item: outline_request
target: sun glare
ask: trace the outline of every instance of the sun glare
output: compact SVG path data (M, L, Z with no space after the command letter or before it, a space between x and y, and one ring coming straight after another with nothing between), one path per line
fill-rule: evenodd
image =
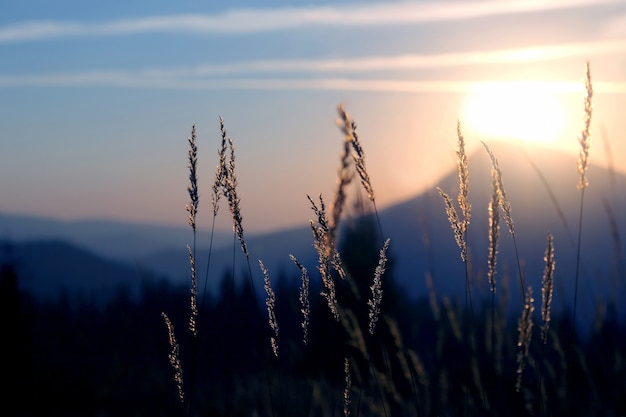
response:
M468 131L486 138L509 139L531 142L554 143L558 141L564 130L565 112L564 106L556 92L552 91L544 85L537 85L526 83L495 83L476 85L468 95L464 103L461 119Z

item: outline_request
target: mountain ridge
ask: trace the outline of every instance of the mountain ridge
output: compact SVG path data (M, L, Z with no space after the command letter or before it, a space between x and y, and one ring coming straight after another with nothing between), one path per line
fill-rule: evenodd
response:
M536 299L540 296L541 280L547 232L555 236L556 280L555 307L564 309L571 305L578 215L580 204L580 191L576 189L577 178L576 160L560 152L537 148L523 152L509 144L495 143L490 146L498 159L507 196L511 204L521 262ZM394 277L409 295L416 298L429 295L424 275L431 274L437 293L462 298L465 289L463 264L441 198L434 188L379 211L383 231L391 240L389 254L394 260ZM619 243L626 230L622 213L626 212L626 176L592 164L588 169L589 188L585 191L582 242L581 305L591 305L593 299L609 295L625 300L623 278L623 249L619 249ZM158 246L159 232L132 238L124 237L122 243L115 243L115 233L100 235L101 241L116 247L107 251L98 252L95 244L85 247L103 257L128 263L180 283L189 280L189 261L186 248L191 232L186 228L179 228L177 238L162 237ZM473 209L467 237L472 263L472 287L478 297L487 293L485 269L488 244L487 206L491 191L491 162L483 148L469 155L469 196ZM261 259L272 274L281 273L298 276L298 271L288 258L294 254L314 275L317 261L310 226L246 236L253 266ZM245 269L245 261L238 243L231 234L223 234L213 249L208 275L212 290L217 289L221 277L234 266ZM520 291L511 237L503 223L501 229L497 283L498 291L502 291L502 278L508 275L511 301L515 302ZM452 168L448 174L435 183L455 200L458 192L458 173ZM199 277L205 277L208 249L205 244L199 244L196 262ZM131 260L125 251L129 247L142 246L139 241L149 241L156 249L152 251L135 252ZM76 234L89 241L84 228L77 227L64 237L75 243ZM5 230L11 216L0 215L0 230ZM344 219L345 225L350 225L355 218ZM135 230L150 230L149 226L144 225ZM130 233L129 224L124 224L122 229ZM606 208L612 207L612 220ZM13 238L18 234L8 229ZM111 232L111 223L104 223ZM233 264L233 253L238 261Z

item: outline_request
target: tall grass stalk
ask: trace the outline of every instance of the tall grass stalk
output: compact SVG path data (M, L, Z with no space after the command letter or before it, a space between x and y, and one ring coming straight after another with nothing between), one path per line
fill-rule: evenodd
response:
M386 239L384 243L383 247L380 251L379 256L379 262L375 270L373 282L370 288L371 292L371 298L366 302L369 307L369 333L373 336L380 313L380 307L382 300L383 293L382 286L382 278L386 270L387 256L386 254L389 246L390 239Z
M340 104L337 108L340 118L338 123L344 136L340 167L338 171L337 187L329 220L325 215L323 199L320 194L320 203L318 207L309 195L307 196L317 217L317 223L310 221L314 236L314 244L319 256L319 268L326 291L321 294L326 298L332 313L336 320L346 326L346 319L341 320L339 312L339 305L335 297L334 286L329 266L333 267L340 277L347 280L348 284L357 300L361 300L361 295L353 279L343 268L336 245L336 231L346 199L346 188L355 177L355 170L361 184L373 206L379 233L381 240L384 235L376 204L374 190L365 163L365 153L359 139L356 123ZM369 309L369 318L368 331L372 337L380 314L380 305L382 301L382 278L386 268L387 258L386 254L389 246L388 238L379 253L379 261L374 273L373 283L370 288L371 296L367 302ZM378 373L372 361L367 348L363 352L366 358L378 389L383 415L388 415L383 390L378 377ZM386 360L386 376L390 379L390 369Z
M222 173L224 177L221 183L222 187L222 193L228 202L233 224L233 229L234 241L239 240L241 249L245 256L247 268L249 285L255 301L255 307L259 306L258 297L255 287L253 277L249 251L246 242L244 234L243 219L240 207L240 199L238 195L237 188L238 184L236 174L236 170L235 147L232 139L226 135L222 120L221 125L222 136L228 142L229 154L228 160L224 164L225 167ZM275 411L271 380L268 366L266 366L265 371L270 409L273 417ZM264 346L260 331L256 328L256 332L259 346ZM233 255L233 266L232 275L234 281L235 275L235 264Z
M280 331L276 314L276 295L272 288L269 273L267 269L261 260L259 260L259 265L264 277L264 289L267 295L265 303L267 309L268 319L268 323L272 333L270 337L270 346L275 358L279 358L279 349L278 338ZM278 397L280 401L280 409L282 414L283 405L282 402L282 379L280 373L278 373ZM268 385L270 381L268 373ZM271 391L271 384L270 386L270 393Z
M240 208L240 199L238 196L237 188L238 184L235 167L236 167L234 142L229 136L227 139L230 153L226 167L225 178L223 185L223 193L228 202L233 222L233 230L235 237L239 240L241 248L245 256L248 261L248 265L250 265L249 259L250 255L244 236L243 219ZM254 289L254 283L252 279L251 266L249 269L250 286Z
M324 289L321 294L326 301L329 309L336 323L340 324L345 326L345 318L342 322L339 304L337 300L335 284L332 274L333 269L341 278L348 279L352 284L352 278L347 276L347 272L343 269L334 238L331 225L334 221L329 221L326 211L326 207L321 194L319 198L319 205L308 195L306 195L317 218L316 222L311 219L310 224L313 233L314 241L313 245L318 255L318 268ZM367 349L364 349L364 354L368 362L370 370L375 380L375 384L378 389L383 415L387 416L384 394L374 365ZM382 290L371 290L381 296L372 302L371 309L378 308L382 295ZM343 168L340 173L339 186L340 191L349 182L343 183ZM386 261L385 252L381 252L384 259L379 260L382 265L379 272L384 273L384 265ZM335 202L343 204L346 200L336 197ZM341 213L342 208L334 208L334 214ZM379 316L372 314L373 309L370 316L371 320L375 320ZM353 290L357 296L359 290Z
M324 290L321 294L326 300L330 311L336 322L339 322L340 318L336 295L335 284L332 275L331 266L333 265L338 267L341 263L333 264L333 259L338 259L338 253L331 235L331 229L327 218L325 204L321 194L319 197L319 207L309 195L306 195L317 218L317 222L311 220L310 225L314 239L313 245L318 255L318 270L320 274L324 288Z
M350 143L352 147L352 157L356 171L360 179L361 184L373 206L379 232L381 239L385 239L379 215L377 208L374 190L368 173L366 168L365 159L365 153L358 136L357 131L357 124L345 110L343 106L339 104L338 109L342 123L342 131L345 136L345 142Z
M200 306L204 306L206 297L211 260L215 229L215 224L219 209L219 201L222 195L222 190L225 186L225 182L227 173L226 166L227 136L223 119L220 115L219 120L221 136L221 143L218 152L218 162L214 179L211 189L212 218L207 261L205 275L202 301Z
M471 204L469 201L469 173L468 160L465 148L465 140L461 130L461 126L460 121L457 121L457 130L458 148L456 152L457 156L457 163L459 182L459 192L457 198L457 200L463 216L463 226L466 233L470 223L471 213Z
M578 237L576 263L575 282L573 310L573 322L574 330L576 327L576 318L581 257L582 226L583 218L584 193L589 184L586 174L588 166L589 152L591 144L590 126L592 115L592 104L593 90L589 63L587 62L585 68L585 82L586 94L584 100L584 107L583 128L578 139L580 146L579 157L577 163L579 178L577 186L580 191L580 201L578 225Z
M188 139L189 148L188 153L189 183L187 189L190 200L185 207L188 214L188 221L193 233L193 246L187 245L190 263L191 275L190 304L190 314L188 322L188 328L192 335L191 348L191 365L187 400L185 396L183 382L183 370L180 358L180 347L175 336L173 324L165 312L161 313L167 328L171 351L169 355L170 363L174 371L174 378L181 403L187 402L187 414L191 415L193 404L193 394L195 390L195 372L198 329L197 318L198 318L197 285L195 261L195 252L197 236L197 229L196 218L198 210L199 198L197 175L197 167L198 163L197 154L196 132L195 125L192 125L191 135Z
M491 199L488 205L489 240L488 257L487 263L488 269L487 274L488 282L491 294L491 340L493 360L493 373L495 376L496 366L496 337L495 333L496 323L496 303L495 299L496 291L496 285L497 259L500 233L498 199L498 193L496 181L492 177L492 194Z
M445 210L454 233L455 240L461 251L461 258L465 265L467 262L467 243L465 239L465 230L452 201L449 195L444 192L441 188L437 187L437 189L444 202ZM466 306L468 301L469 286L466 273Z
M346 119L343 124L344 137L342 151L340 158L340 166L338 170L336 189L333 202L330 208L330 215L328 220L329 232L328 236L330 240L334 242L336 237L336 233L347 197L346 187L350 184L354 176L354 171L351 162L351 147L352 137L349 133L348 119Z
M352 381L350 371L350 364L348 358L344 358L344 364L345 386L343 396L343 411L344 417L349 417L351 414L351 399Z
M524 297L524 303L521 315L518 321L518 340L517 344L518 348L517 362L518 366L517 371L517 379L515 387L517 392L520 392L522 383L522 375L528 359L530 342L532 337L532 328L533 326L532 315L534 311L534 300L532 296L532 288L528 287Z
M542 278L542 306L541 310L542 322L543 322L541 330L542 342L546 344L551 318L551 310L554 286L554 272L556 267L556 263L554 257L554 248L553 237L551 233L548 233L547 238L547 245L544 257L545 266Z
M551 310L554 286L554 273L556 265L554 257L554 246L552 233L548 233L547 238L547 244L544 259L545 265L542 280L542 294L541 315L542 319L541 336L542 342L541 349L539 373L539 387L541 408L544 414L546 414L545 405L545 401L543 393L545 389L544 385L543 372L545 365L545 347L547 343L549 329L551 318Z
M482 142L482 143L490 158L492 163L492 168L491 172L492 178L496 187L498 198L498 206L502 213L504 222L507 224L509 232L512 237L517 265L517 270L519 278L521 291L520 292L522 303L525 303L525 292L526 285L521 266L513 219L511 213L511 205L507 198L502 178L502 173L498 161L490 147L486 143Z
M378 228L378 232L381 239L384 239L384 234L377 207L374 191L365 163L365 153L359 139L356 122L345 112L342 106L337 107L344 122L344 133L352 145L353 153L352 151L353 162L363 188L372 204ZM373 283L370 288L372 294L371 298L366 302L369 307L369 333L373 336L377 321L380 315L380 305L382 301L383 290L382 289L382 278L386 270L387 254L390 242L389 237L383 242L383 246L379 253L379 261L374 273ZM384 400L378 378L375 379L381 393L381 404L383 408L383 412L386 416L386 410ZM386 375L389 380L391 378L389 362L387 355L385 355ZM373 369L375 377L377 370ZM371 369L374 365L370 362Z
M167 329L169 345L171 350L168 356L171 366L174 372L174 380L176 384L179 401L184 404L185 400L185 395L183 387L183 370L180 359L180 348L175 333L174 327L170 319L166 313L162 311L161 315L163 318Z
M309 291L310 278L309 278L307 269L297 260L295 256L290 254L289 256L292 261L298 268L301 274L301 286L299 289L299 293L300 311L302 315L302 320L301 324L302 332L302 340L304 345L308 345L309 339L309 329L311 310L310 306Z
M268 322L273 334L270 338L270 344L275 357L279 356L278 338L279 332L279 327L276 315L276 296L271 286L270 277L267 269L261 260L259 260L259 265L264 277L264 286L267 296L265 304L266 304L268 316Z
M195 371L196 367L197 341L198 330L197 323L198 310L197 303L197 286L195 262L197 234L196 216L198 211L199 199L197 172L198 161L197 156L197 151L196 132L195 125L193 125L191 135L188 139L189 148L188 153L189 184L187 188L190 200L186 205L186 210L188 213L188 222L192 229L193 235L193 247L187 246L189 255L191 274L190 305L190 315L188 323L188 327L193 337L191 343L191 358L190 379L188 395L188 415L191 415L191 411L193 407L193 403L195 387Z
M341 129L344 136L344 147L346 143L351 144L352 152L351 152L354 168L360 179L360 182L369 199L372 204L380 238L384 240L384 234L377 207L375 195L371 180L366 167L365 156L365 152L361 144L357 131L357 124L345 110L344 106L340 105L337 108L341 121ZM382 277L386 271L387 255L390 239L386 239L383 243L383 246L379 253L379 261L378 265L375 269L373 283L370 289L372 295L367 302L369 309L369 334L373 335L380 312L380 305L382 301Z
M194 247L197 228L196 227L196 218L199 201L199 196L197 180L197 153L196 134L195 125L193 125L191 135L188 139L189 147L188 153L189 183L187 190L190 198L190 202L186 204L186 210L188 213L188 222L191 227L194 234Z
M466 281L466 295L469 300L470 315L473 315L473 309L472 294L470 278L468 267L469 260L467 254L467 232L471 216L471 205L469 201L469 176L468 159L465 150L465 141L461 131L461 126L459 121L457 121L457 130L458 148L456 152L457 156L457 163L459 182L459 192L457 197L457 201L460 209L463 216L462 223L465 257L464 261Z
M300 311L302 317L300 325L302 332L302 342L305 347L308 347L309 343L309 331L311 314L310 291L310 280L307 269L293 254L289 255L290 260L294 263L300 272L301 278L301 285L298 290L298 296ZM304 391L308 392L304 408L306 411L305 415L309 415L312 404L313 391L311 382L308 377L302 384L305 386Z
M366 167L365 156L365 152L361 144L357 130L357 124L345 110L343 106L339 105L338 110L342 123L342 131L344 134L344 143L350 143L352 148L351 154L354 167L364 191L372 204L380 239L383 240L383 245L379 252L379 260L374 272L373 284L370 286L371 296L367 302L369 309L368 318L369 316L368 333L373 337L377 322L381 313L380 308L382 301L383 292L382 287L382 280L386 270L387 258L387 254L390 243L390 238L385 239L381 221L377 208L374 190L369 174ZM381 384L378 379L376 370L368 353L367 355L368 361L381 397L381 405L383 409L383 414L387 416L387 411ZM386 377L390 380L391 374L388 356L384 354Z
M188 193L191 200L186 205L186 210L188 213L188 222L192 229L193 233L193 247L187 246L190 260L191 272L191 287L190 306L191 312L189 320L189 328L195 339L197 336L197 317L198 313L197 302L197 287L195 261L195 257L197 234L196 218L199 204L199 196L197 176L197 150L195 125L193 125L191 135L188 139L189 147L188 153L189 169L189 178Z
M493 296L496 292L496 286L497 260L500 232L497 185L494 179L492 182L492 195L488 207L489 239L488 259L487 263L488 267L487 275L490 291Z
M197 289L197 281L196 274L195 259L192 248L187 244L188 255L189 254L191 274L190 305L190 315L188 325L190 331L195 339L198 335L198 326L197 321L199 310L198 312Z
M468 310L473 316L473 307L468 260L467 240L466 236L471 216L471 205L469 201L469 176L468 161L465 149L465 141L461 131L460 122L457 121L457 137L458 147L456 152L457 156L457 166L459 181L459 190L457 200L462 218L459 215L450 197L441 188L437 187L437 189L444 202L446 212L454 234L455 240L461 251L460 255L464 264L466 289L465 304L466 314Z

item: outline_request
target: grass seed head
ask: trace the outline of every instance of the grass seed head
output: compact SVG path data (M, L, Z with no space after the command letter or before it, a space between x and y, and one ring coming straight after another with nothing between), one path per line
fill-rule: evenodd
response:
M467 259L467 245L465 239L465 231L464 224L459 218L456 210L454 207L452 200L441 188L437 187L437 190L443 199L444 201L446 213L454 233L455 240L457 244L461 250L461 259L465 262Z
M371 298L367 301L369 308L369 333L373 335L380 313L380 306L382 302L382 297L383 293L382 286L382 277L386 270L387 257L386 254L391 239L387 239L379 253L379 261L374 274L373 284L370 288L372 294Z
M486 143L482 142L482 143L490 158L492 163L492 169L491 171L492 177L496 184L498 193L498 204L501 210L502 210L503 218L509 229L510 235L515 236L515 230L511 212L511 206L506 196L506 194L502 179L502 173L497 159L490 148Z
M592 103L593 91L589 64L587 61L585 69L585 80L586 94L584 100L584 126L578 140L580 145L581 146L577 163L577 168L580 175L577 187L581 190L585 189L589 185L586 173L588 166L589 152L591 145L591 140L590 127L592 116Z
M544 257L545 265L542 281L542 307L541 312L543 324L541 330L543 343L546 343L547 339L547 333L549 329L549 325L551 320L551 309L554 284L553 280L554 278L555 264L554 255L553 238L552 234L548 233L547 240L547 245L545 255Z
M187 248L190 260L191 274L190 307L189 328L195 338L198 333L197 322L198 311L197 298L197 282L196 275L195 258L191 247L187 244Z
M465 231L469 225L471 216L471 204L469 201L469 176L468 159L465 150L465 141L461 131L461 127L460 122L457 122L457 135L458 139L457 162L459 181L459 193L457 198L461 212L463 216L463 226Z
M303 342L306 346L308 343L308 332L310 317L309 285L310 278L309 280L307 269L296 259L294 255L289 255L290 258L299 269L301 273L301 278L302 284L299 290L299 294L300 310L303 317L301 325L303 332Z
M228 201L233 221L233 230L240 242L242 250L247 257L249 256L247 245L245 241L244 234L243 221L240 209L240 200L237 193L237 181L235 169L235 154L234 145L232 139L228 137L228 143L230 151L230 155L227 165L226 163L225 178L223 186L223 193Z
M488 260L488 271L487 275L490 288L492 293L495 293L496 289L496 280L495 280L497 260L499 237L499 219L498 194L497 185L495 179L491 182L493 183L492 192L492 196L488 206L489 220L489 237Z
M216 216L219 209L219 201L222 194L221 190L223 190L226 185L225 183L227 175L226 158L227 145L228 141L223 118L219 117L221 136L221 143L218 152L218 161L214 181L212 187L212 204L214 217Z
M185 396L183 386L183 371L180 359L180 347L176 338L173 324L165 312L161 312L161 316L163 317L168 333L168 339L170 347L169 360L174 372L174 380L177 386L178 396L181 403L185 402Z
M277 340L279 332L279 328L276 313L276 296L272 288L268 271L261 260L258 261L264 277L264 288L267 294L266 303L268 315L268 321L273 334L270 339L270 343L274 354L277 358L279 354Z
M516 391L519 392L521 388L523 370L524 370L529 354L529 348L532 335L532 328L533 326L532 315L534 311L534 300L532 296L532 288L528 286L525 296L525 303L520 317L518 321L518 340L517 344L518 348L517 361L518 366L517 371Z
M189 169L189 177L190 183L188 187L188 193L190 197L190 202L186 205L186 209L189 214L188 217L188 222L194 232L196 232L196 216L198 208L199 200L197 177L197 155L196 134L195 125L193 125L191 135L188 139L189 147L188 153Z
M351 387L352 383L350 371L350 367L348 358L344 358L344 365L345 385L343 395L343 405L344 417L350 417L351 393Z

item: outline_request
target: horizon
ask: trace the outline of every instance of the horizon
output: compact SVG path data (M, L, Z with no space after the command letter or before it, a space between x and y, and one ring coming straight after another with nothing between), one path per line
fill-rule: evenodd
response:
M192 1L183 6L162 2L134 4L132 9L111 4L86 7L69 0L60 7L14 5L0 17L0 53L5 64L0 71L0 137L4 146L0 159L1 211L61 219L103 219L186 227L187 141L194 123L198 134L200 202L199 223L207 220L219 141L218 117L223 115L227 132L234 140L244 227L252 234L307 225L312 215L306 194L332 199L343 138L335 122L340 103L356 122L380 210L427 190L456 167L456 124L459 119L470 155L482 142L506 141L526 147L544 146L571 154L573 170L579 147L577 139L583 124L584 64L589 60L594 87L591 162L626 174L626 161L612 156L625 154L624 123L618 114L626 96L626 78L620 68L626 66L626 4L613 0L572 2L474 1L466 3L419 1L385 3L376 1L313 2L303 7L279 0L261 8L250 2L231 2L227 8ZM218 228L230 230L230 218L221 207ZM524 124L536 121L536 130L522 129ZM559 123L553 132L540 136Z
M536 143L526 144L503 141L486 142L498 159L507 185L515 187L526 180L520 180L519 175L532 175L531 181L542 180L543 188L538 189L536 194L526 194L523 199L524 204L544 198L549 194L557 194L562 198L570 197L575 198L580 192L574 179L579 175L576 171L576 159L578 155L571 155L559 149L549 148ZM182 231L190 229L188 222L157 222L140 219L136 220L125 218L85 216L68 218L6 211L0 209L0 216L73 224L87 223L96 224L113 224L152 228L157 227L170 228ZM434 180L432 184L405 198L376 208L379 214L418 199L428 198L437 194L437 188L441 187L452 195L458 192L458 172L456 166L451 165L447 171ZM590 161L587 176L593 191L608 197L616 186L621 186L626 178L626 173L616 171L609 166ZM470 178L470 201L485 192L484 188L489 184L489 177L479 178L475 176L485 170L485 164L491 165L487 153L482 146L468 154ZM252 230L244 230L247 237L259 236L310 228L309 221L314 217L312 212L306 221L300 224L282 225L272 229ZM226 235L232 234L232 217L224 200L220 205L216 223L215 233ZM212 212L204 211L197 213L197 231L208 235L211 231ZM344 209L343 219L348 221L359 216L356 198L356 193L348 194L348 200ZM479 212L486 208L487 201L474 201ZM563 168L563 178L555 177L553 172L560 170L554 167ZM361 204L368 198L363 191L359 191ZM523 160L517 164L513 162L520 153L524 154ZM367 213L372 211L373 207L366 203L362 208ZM516 201L522 197L514 192L509 198ZM354 179L349 188L356 187L359 179ZM565 177L572 180L569 187ZM550 166L545 165L546 160L550 160ZM330 203L329 199L324 196L325 202ZM619 205L612 208L619 211Z

